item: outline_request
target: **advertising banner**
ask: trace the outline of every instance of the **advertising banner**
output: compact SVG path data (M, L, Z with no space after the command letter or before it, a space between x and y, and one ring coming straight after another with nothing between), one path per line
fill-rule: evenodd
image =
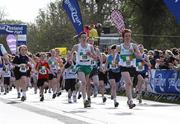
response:
M180 24L180 0L164 0L164 2L168 8L171 13L176 17L176 21Z
M118 11L114 10L111 14L111 20L115 25L115 27L119 30L117 31L122 32L124 30L125 26L122 14Z
M83 30L83 25L82 18L78 2L76 1L78 0L63 0L63 7L67 14L67 15L69 18L75 29L77 34L80 34Z
M172 70L153 70L151 71L152 75L151 80L150 79L149 86L151 88L148 88L151 92L156 93L174 94L180 94L180 72L179 72Z
M27 25L19 25L5 24L0 24L0 34L12 34L16 35L21 34L27 34Z

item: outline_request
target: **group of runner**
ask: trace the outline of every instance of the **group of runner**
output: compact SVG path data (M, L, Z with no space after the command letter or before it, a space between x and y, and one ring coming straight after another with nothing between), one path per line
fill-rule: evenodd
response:
M105 96L105 83L109 82L111 89L111 98L114 102L114 107L118 107L119 104L116 98L117 86L118 81L124 82L127 99L127 104L129 107L131 109L136 106L133 102L133 90L136 94L138 99L141 104L142 101L141 96L144 84L145 84L148 77L148 72L151 66L148 58L144 51L143 45L141 44L131 43L132 39L131 35L132 33L130 29L125 29L122 33L123 43L119 44L115 44L109 47L110 52L106 55L105 53L101 53L99 49L94 44L94 39L87 37L85 32L80 33L78 36L79 43L74 45L71 51L69 51L66 59L59 57L59 51L55 49L51 49L49 53L41 52L35 55L28 54L28 50L27 46L23 45L18 48L18 52L15 57L9 56L5 50L1 49L1 69L2 81L4 85L0 86L4 89L4 94L7 94L10 90L12 85L11 82L16 82L13 84L17 91L17 97L24 101L27 99L26 93L29 86L33 85L35 95L39 90L40 101L44 101L44 93L48 92L52 92L52 100L61 95L62 88L68 92L68 103L76 102L78 97L79 99L82 94L84 108L91 107L91 97L93 93L95 98L99 92L102 96L102 102L105 103L107 99ZM134 86L135 91L133 89Z

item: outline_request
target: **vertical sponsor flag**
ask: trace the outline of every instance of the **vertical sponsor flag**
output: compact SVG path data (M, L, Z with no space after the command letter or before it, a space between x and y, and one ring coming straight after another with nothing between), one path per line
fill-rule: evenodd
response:
M177 21L179 25L180 23L180 0L164 0L164 2L173 15L176 17L176 21Z
M125 26L122 14L118 11L116 10L114 10L111 14L111 19L112 23L114 23L116 28L117 28L119 32L122 32L124 30Z
M69 18L75 29L77 34L79 34L83 31L83 27L82 18L78 2L76 1L78 0L63 0L63 7L67 14Z
M6 39L7 43L10 50L12 54L15 54L16 52L16 37L14 35L10 34L6 37Z

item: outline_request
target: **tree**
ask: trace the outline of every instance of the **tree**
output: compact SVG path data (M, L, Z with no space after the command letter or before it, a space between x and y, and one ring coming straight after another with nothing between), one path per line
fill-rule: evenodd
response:
M1 21L5 18L6 14L5 10L2 8L0 8L0 21Z
M133 9L131 15L132 16L128 18L128 22L132 27L135 33L146 35L146 36L139 38L136 37L136 39L141 40L145 47L146 48L151 49L156 48L159 46L164 47L160 45L163 43L168 45L165 47L170 47L175 46L172 44L176 43L176 39L173 40L175 40L174 43L169 42L169 38L158 36L161 35L171 35L177 32L177 27L178 27L175 21L173 16L169 13L163 1L157 0L128 0L125 2L127 2L124 7L130 9L126 9L126 11L129 11L132 7ZM153 37L150 37L150 35L153 35Z
M52 2L48 5L47 10L41 10L40 9L39 14L36 20L36 24L33 24L29 26L29 34L30 34L28 38L29 39L31 43L29 44L31 49L34 49L35 52L39 50L44 51L48 51L52 48L59 47L70 47L72 46L73 36L75 35L75 31L71 25L61 5L62 5L62 1L58 2L57 0L56 2ZM32 47L34 46L38 46L36 48Z
M93 24L100 23L104 26L108 26L112 27L110 19L110 15L113 10L119 10L123 15L126 27L132 29L134 36L134 40L144 44L145 48L151 49L154 48L163 48L163 45L166 45L166 48L172 47L180 45L178 38L174 38L166 37L166 35L178 35L180 32L179 27L176 23L174 18L169 12L163 2L158 0L98 0L78 0L80 7L84 25L89 24L87 25ZM59 1L51 2L45 10L40 10L36 20L36 24L29 24L28 39L30 47L34 52L39 51L46 51L51 48L58 47L66 47L71 48L74 43L76 42L73 38L75 31L72 25L63 9L62 4L62 0ZM117 32L117 29L112 31ZM165 37L159 36L164 35Z

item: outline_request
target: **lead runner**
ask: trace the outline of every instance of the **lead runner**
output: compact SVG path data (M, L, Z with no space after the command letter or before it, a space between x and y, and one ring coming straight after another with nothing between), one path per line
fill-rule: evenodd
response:
M118 63L121 68L121 75L123 79L125 82L125 86L127 98L128 98L127 103L130 109L131 109L136 106L133 102L132 97L132 89L133 83L131 77L139 76L136 70L136 57L139 58L143 57L142 56L136 44L135 43L131 43L132 39L131 35L132 33L130 29L124 29L124 31L122 33L123 41L124 42L119 45L118 44L118 49L120 53L120 59L119 63Z

